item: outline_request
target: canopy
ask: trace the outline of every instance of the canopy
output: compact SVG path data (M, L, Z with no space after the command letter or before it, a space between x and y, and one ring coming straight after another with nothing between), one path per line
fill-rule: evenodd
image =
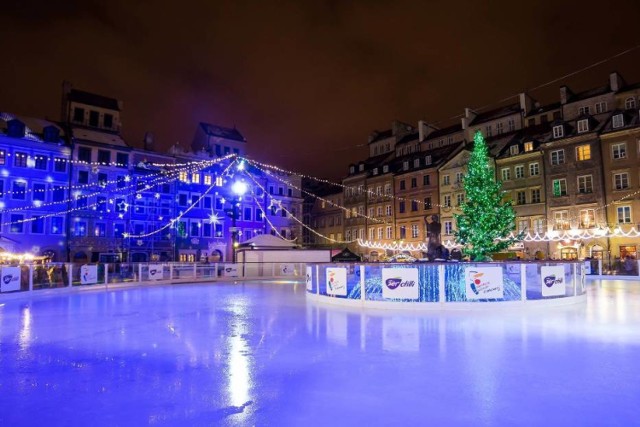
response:
M331 261L334 262L360 262L361 260L360 256L354 253L347 248L346 248L339 253L331 257Z

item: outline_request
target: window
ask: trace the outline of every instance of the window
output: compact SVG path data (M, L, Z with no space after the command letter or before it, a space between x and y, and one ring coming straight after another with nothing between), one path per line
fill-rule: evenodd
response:
M46 184L34 183L32 189L33 189L32 198L35 202L36 201L44 202L46 198Z
M580 115L589 114L590 112L590 107L588 106L581 106L583 107L579 107L579 113Z
M553 127L553 137L557 139L558 138L562 138L564 135L564 128L562 125L558 125Z
M578 192L581 193L592 193L593 191L593 182L592 175L586 175L582 176L578 176L577 180L578 184Z
M554 179L553 182L553 195L556 197L562 196L566 196L567 194L567 185L566 180L565 178L561 178L559 179Z
M64 218L58 217L52 217L51 220L50 227L51 234L62 234L63 232L64 222Z
M223 228L222 224L219 223L214 225L214 237L224 237L223 232Z
M54 171L57 172L66 172L66 163L67 163L66 159L56 157L54 160Z
M518 223L517 230L519 232L526 232L528 229L529 225L529 221L526 219L519 219L517 225Z
M526 204L526 192L524 191L517 191L516 194L516 200L518 205L522 205Z
M607 103L603 101L599 102L598 101L595 105L595 108L596 114L600 114L606 112L607 110Z
M198 195L192 195L191 198L191 205L195 208L199 208L199 202L200 196Z
M458 194L456 195L457 205L455 206L461 206L464 202L464 194Z
M570 225L568 211L555 211L554 214L555 229L566 230L570 229Z
M65 188L61 186L54 186L53 189L53 193L52 197L54 202L57 201L62 201L65 197Z
M74 108L73 117L73 121L79 123L83 123L84 121L85 112L83 108L76 107Z
M383 168L383 173L388 173L389 169L388 165L384 165Z
M524 177L524 165L517 165L514 167L515 177L517 179L525 178Z
M461 184L463 181L464 174L461 172L457 172L456 175L456 179L455 183L457 184Z
M419 159L414 159L413 166L415 168L419 167L419 163L420 163Z
M529 166L529 172L530 176L538 176L540 172L539 169L539 163L535 162L536 163L530 163Z
M105 212L107 209L107 198L104 196L97 196L96 201L96 210L100 212Z
M195 184L199 184L200 182L200 174L198 173L193 173L191 178L191 182Z
M375 239L375 229L373 228L369 228L368 233L368 238L371 242L372 241Z
M527 127L530 127L535 125L535 118L531 118L527 120Z
M26 198L26 182L24 181L15 181L13 182L12 193L12 199L17 200L25 200Z
M382 206L378 206L376 211L377 213L377 217L382 217L382 214L383 210Z
M377 232L377 236L378 240L382 240L384 237L384 231L382 227L378 227Z
M87 171L78 171L78 183L81 184L88 184L89 182L89 172Z
M489 125L485 127L485 131L486 137L491 137L492 135L492 127Z
M289 188L287 190L287 195L288 197L292 197L293 195L292 190L293 189Z
M411 236L414 240L415 239L419 237L419 226L416 224L412 224L411 229Z
M83 237L87 236L87 222L85 221L75 221L73 225L73 231L72 229L73 236L78 237Z
M427 155L426 157L425 155L425 165L431 165L432 163L432 157L431 155Z
M47 170L47 168L48 158L44 156L35 156L34 161L34 168L40 170Z
M21 152L15 152L14 155L14 166L19 167L27 167L28 154Z
M414 212L418 211L418 201L416 200L412 200L411 203L411 211Z
M79 196L81 197L76 198L76 208L79 209L86 209L87 207L88 201L87 197L85 197Z
M519 154L519 149L518 145L512 145L510 148L510 155L515 155Z
M451 206L451 196L449 195L445 195L443 199L444 203L443 202L444 207L450 208Z
M259 222L263 220L263 211L261 209L257 209L255 213L255 221Z
M199 222L193 221L190 224L190 236L193 237L198 237L200 233L199 230L200 230L200 226Z
M98 176L98 185L102 186L106 186L107 184L108 179L108 175L105 173L99 173Z
M503 127L504 127L502 122L500 122L496 124L496 134L499 135L503 133L504 131Z
M581 145L577 147L576 148L576 157L578 161L583 161L592 159L591 158L591 149L590 144L584 144L586 145Z
M620 223L631 223L631 207L629 206L620 206L618 207L617 208L617 222Z
M97 159L100 164L109 165L111 161L111 152L107 150L98 150L97 157L98 155Z
M629 180L627 171L622 173L618 173L614 174L614 188L617 190L623 190L629 188Z
M124 237L124 233L125 227L124 229L124 224L120 223L115 223L114 226L114 237L117 238L122 238Z
M431 197L426 197L425 199L424 197L423 204L424 210L428 210L432 208L432 204Z
M9 231L11 232L9 233L23 233L24 227L24 223L21 221L24 221L24 215L20 214L11 214L10 217L10 222L11 222Z
M541 203L541 190L539 189L531 189L531 203Z
M103 117L103 126L106 128L111 129L113 126L113 115L111 114L107 114L105 113Z
M533 232L538 234L542 234L544 231L544 219L540 218L537 218L532 220Z
M444 230L446 235L451 235L452 233L452 221L445 221L444 224Z
M0 165L5 165L6 163L6 152L4 150L0 150Z
M91 149L87 147L78 147L78 152L77 159L82 162L89 163L91 162Z
M582 133L590 131L589 130L589 123L588 119L582 119L584 120L579 120L577 123L577 129L578 133Z
M94 127L98 127L99 123L99 113L96 111L90 111L89 114L89 125Z
M559 165L564 163L565 162L564 153L564 149L560 149L562 150L557 150L553 151L550 153L551 161L551 165Z
M615 128L619 128L624 126L624 118L622 114L616 114L618 115L614 115L612 119L612 127Z
M399 213L404 213L405 211L405 203L404 201L400 201L399 204Z
M524 151L527 152L533 151L533 142L525 142L524 145Z
M399 189L401 190L405 190L406 188L405 180L401 180L399 184Z
M430 184L430 174L429 176L428 174L423 176L423 185L425 186L429 186Z
M252 219L252 208L248 207L245 207L244 209L243 220L246 221L251 221Z
M391 205L386 205L386 211L385 209L386 216L391 216L392 214Z
M387 226L386 229L386 238L388 239L392 239L393 237L392 227L391 226Z
M94 228L94 233L93 233L95 237L106 237L106 224L104 223L95 223Z
M415 178L411 178L411 188L416 188L417 186L417 178L413 177Z
M42 218L39 218L31 222L31 233L34 234L43 234L44 232L44 221L46 221Z
M284 194L284 190L283 187L278 187L278 195L282 195ZM358 193L361 194L362 194L363 188L361 184L358 188Z
M515 130L515 122L513 118L509 118L507 124L509 133L510 132Z
M510 168L502 168L501 171L502 180L505 181L509 181L511 178L510 172Z
M580 210L580 228L590 228L595 226L595 209L584 209Z
M187 206L187 194L182 193L178 195L178 205L181 206Z
M625 109L635 109L636 105L636 103L635 98L631 97L630 97L625 100Z
M615 159L622 159L627 157L626 154L626 143L619 143L615 144L612 144L612 158Z
M450 176L448 175L444 175L443 178L443 185L450 185Z
M391 195L391 184L385 184L384 191L385 195Z

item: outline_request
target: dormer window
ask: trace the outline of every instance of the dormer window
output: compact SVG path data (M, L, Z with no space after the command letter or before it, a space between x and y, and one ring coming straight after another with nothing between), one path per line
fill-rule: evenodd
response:
M349 170L350 174L351 174L355 173L355 166L350 166Z
M404 161L403 164L403 170L408 170L409 166L409 162L408 161Z
M618 115L614 115L612 121L612 127L615 128L619 128L624 126L624 118L622 114L616 114Z
M359 170L360 172L364 171L364 164L360 164L359 166Z
M103 119L103 126L108 129L109 129L113 128L113 115L109 114L104 114Z
M418 168L420 165L420 160L418 159L414 159L413 166L414 168Z
M388 165L384 165L383 168L383 173L388 173L389 167L388 169Z
M634 109L636 106L636 102L634 97L630 97L625 100L625 109Z
M379 171L379 170L378 168L374 168L373 171L373 175L377 175Z
M519 154L519 149L518 145L514 145L510 147L510 153L511 155L515 155Z
M533 151L533 142L525 142L524 147L524 151L527 152Z
M431 155L427 155L426 157L425 155L425 164L427 165L431 165L432 163L432 159Z
M73 117L73 121L78 123L82 123L84 122L84 118L85 112L83 108L76 107L74 108Z
M583 115L591 113L590 112L590 107L588 106L581 106L583 107L579 107L579 115Z
M582 119L584 120L579 120L577 123L577 132L580 133L588 132L589 130L589 123L588 119Z
M558 125L553 127L553 137L556 138L562 138L564 135L564 129L562 125Z

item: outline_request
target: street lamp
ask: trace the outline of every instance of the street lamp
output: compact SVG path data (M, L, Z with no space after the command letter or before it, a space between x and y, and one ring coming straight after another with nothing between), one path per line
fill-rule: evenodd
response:
M239 208L242 197L247 191L247 184L242 181L237 181L233 183L231 188L236 197L233 204L232 217L232 225L231 229L232 237L232 260L234 264L236 261L236 251L238 244L238 228L236 224L237 219L239 215Z

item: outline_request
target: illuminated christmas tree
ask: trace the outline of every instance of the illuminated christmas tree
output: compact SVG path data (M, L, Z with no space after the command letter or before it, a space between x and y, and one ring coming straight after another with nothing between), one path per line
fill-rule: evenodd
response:
M515 227L515 213L510 200L505 200L501 182L496 181L493 168L491 166L487 146L480 131L477 131L474 138L474 148L468 164L468 170L463 183L465 194L465 200L461 207L462 214L454 214L457 227L455 233L456 241L465 246L464 251L472 260L479 261L490 260L491 254L505 249L516 241L521 240L521 234L515 237L507 238L513 231Z

